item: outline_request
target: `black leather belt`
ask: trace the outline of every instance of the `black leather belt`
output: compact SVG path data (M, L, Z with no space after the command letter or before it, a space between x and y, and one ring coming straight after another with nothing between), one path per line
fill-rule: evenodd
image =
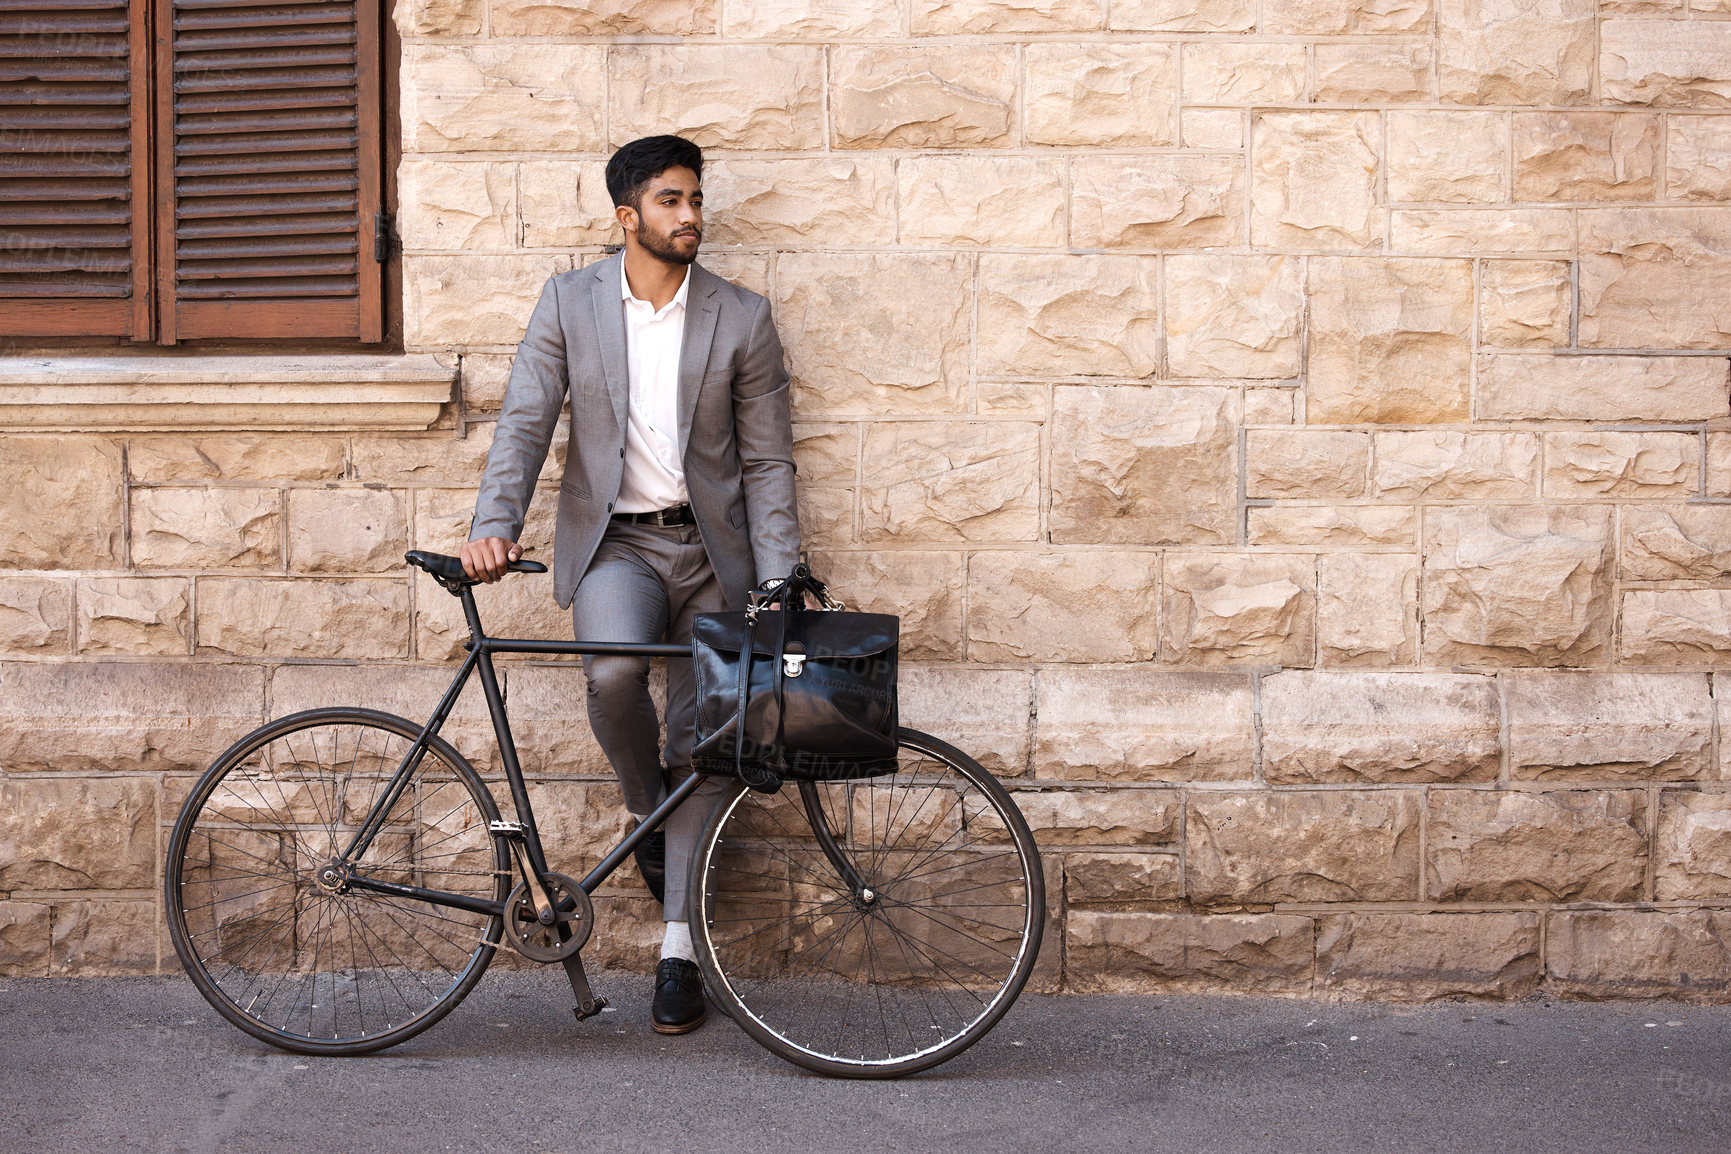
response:
M640 513L613 513L612 520L630 523L645 524L665 527L697 524L690 504L681 504L668 508Z

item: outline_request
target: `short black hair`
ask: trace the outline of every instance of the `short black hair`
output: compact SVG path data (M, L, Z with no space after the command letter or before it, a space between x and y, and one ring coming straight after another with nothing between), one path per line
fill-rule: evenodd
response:
M605 176L607 188L615 206L626 205L638 208L644 187L655 177L673 167L689 168L701 181L703 162L702 152L699 146L678 136L659 135L634 140L617 150L607 164Z

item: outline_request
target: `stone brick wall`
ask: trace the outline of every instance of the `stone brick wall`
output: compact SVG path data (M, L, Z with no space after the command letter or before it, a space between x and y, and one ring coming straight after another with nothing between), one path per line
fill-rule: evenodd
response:
M904 615L907 722L953 738L1010 780L1048 852L1053 914L1040 980L1048 990L1250 990L1330 997L1660 996L1731 1000L1731 767L1718 720L1731 669L1731 305L1731 8L1721 0L515 0L403 0L401 213L407 344L460 369L460 398L427 433L128 433L0 438L0 645L0 973L94 973L169 968L154 891L163 832L190 774L252 722L308 704L354 699L416 716L431 707L461 633L449 599L399 564L405 545L449 550L462 538L515 341L546 275L595 260L615 238L600 170L610 147L647 132L680 131L708 149L706 265L771 298L795 378L803 523L815 563L851 602ZM618 821L569 670L523 662L508 669L511 703L552 835L589 858ZM564 635L544 581L514 579L485 601L494 626ZM644 961L648 905L628 880L602 900L612 962ZM483 711L467 702L451 726L465 752L490 766ZM527 537L550 552L547 493Z

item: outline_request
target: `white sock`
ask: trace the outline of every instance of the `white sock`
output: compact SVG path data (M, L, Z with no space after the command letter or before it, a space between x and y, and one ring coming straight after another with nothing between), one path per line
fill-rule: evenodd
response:
M666 927L661 952L661 959L678 958L695 964L695 954L688 922L682 921L665 922Z

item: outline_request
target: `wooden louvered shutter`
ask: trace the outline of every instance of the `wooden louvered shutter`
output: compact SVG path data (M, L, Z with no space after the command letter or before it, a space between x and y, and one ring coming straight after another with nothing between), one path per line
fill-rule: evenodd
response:
M372 342L382 340L380 267L373 248L380 203L380 84L379 5L368 0L159 0L157 23L157 196L166 209L158 213L158 290L164 301L160 338L166 342L197 338L348 338Z
M0 0L0 336L150 336L152 307L149 257L148 42L142 3L130 14L127 0Z

